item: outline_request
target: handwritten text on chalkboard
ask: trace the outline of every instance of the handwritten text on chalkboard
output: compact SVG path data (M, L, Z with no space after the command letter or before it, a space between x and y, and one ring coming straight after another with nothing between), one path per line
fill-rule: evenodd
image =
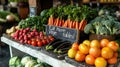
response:
M73 29L63 28L62 27L50 26L46 25L46 33L47 35L51 35L55 37L60 39L69 40L73 42L77 40L76 35L77 37L77 30Z

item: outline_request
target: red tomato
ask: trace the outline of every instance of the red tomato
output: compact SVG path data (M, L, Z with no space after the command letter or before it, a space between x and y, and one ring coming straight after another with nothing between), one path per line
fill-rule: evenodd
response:
M46 39L43 39L42 42L45 46L47 43Z
M43 45L42 41L38 41L37 44L38 47L41 47Z
M51 41L55 40L54 39L52 36L50 39L49 37L50 41Z
M33 41L31 42L32 46L37 46L37 42L35 41Z
M27 44L31 45L31 40L29 40L28 39Z

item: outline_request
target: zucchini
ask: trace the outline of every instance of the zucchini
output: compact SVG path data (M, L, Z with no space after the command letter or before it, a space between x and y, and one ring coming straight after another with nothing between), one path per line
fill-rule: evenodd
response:
M62 40L58 39L55 39L55 40L51 42L47 45L46 44L46 48L45 46L46 50L48 50L48 47L54 43Z
M71 46L68 46L68 47L61 49L60 49L56 52L59 54L63 54L67 53Z
M70 46L70 42L66 41L60 45L55 49L54 50L55 53L57 53L57 50Z
M46 50L52 50L56 48L62 43L65 41L58 41L52 44L53 45L48 46L48 49Z

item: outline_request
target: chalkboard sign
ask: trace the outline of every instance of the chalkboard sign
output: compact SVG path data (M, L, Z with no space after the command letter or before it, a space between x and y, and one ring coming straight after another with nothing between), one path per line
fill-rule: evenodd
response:
M30 17L32 17L36 15L36 7L30 7Z
M66 28L54 26L51 26L45 25L46 27L46 33L47 35L51 35L55 37L56 38L57 38L70 41L72 42L76 42L77 41L78 43L79 39L79 30Z

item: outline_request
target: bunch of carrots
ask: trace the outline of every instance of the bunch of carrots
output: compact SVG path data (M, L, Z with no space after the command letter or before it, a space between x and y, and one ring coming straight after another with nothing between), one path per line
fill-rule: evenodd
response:
M87 21L84 19L80 22L69 20L71 19L64 20L57 18L49 17L48 21L48 25L57 26L68 28L71 28L83 31L85 26L87 25Z

